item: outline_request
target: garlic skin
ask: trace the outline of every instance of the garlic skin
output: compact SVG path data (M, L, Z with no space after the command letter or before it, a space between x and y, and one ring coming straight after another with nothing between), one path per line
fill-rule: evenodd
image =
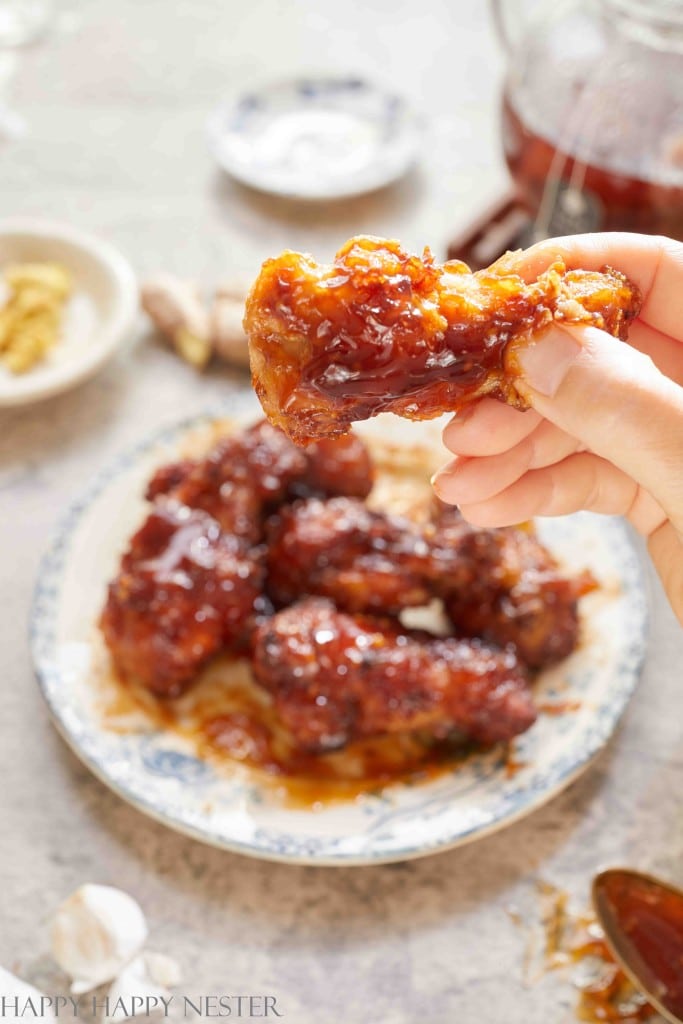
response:
M148 976L153 983L163 988L169 988L176 987L181 983L182 977L180 966L173 958L165 954L150 952L145 952L144 959Z
M146 920L138 903L125 892L110 886L87 884L77 889L57 910L51 925L51 947L54 958L58 964L72 979L71 991L75 994L85 993L116 977L141 949L148 935Z
M0 966L0 992L6 999L6 1008L1 1020L6 1022L24 1020L29 1017L36 1024L55 1024L56 1018L54 1014L50 1012L34 1015L30 1012L21 1012L26 1005L26 1001L30 999L35 1007L42 1007L41 999L47 999L42 992L18 978L10 972ZM15 998L18 1000L19 1012L13 1013L9 1001Z
M140 1012L146 1017L164 1012L161 1000L170 997L169 987L173 987L180 983L180 968L176 961L163 954L145 953L136 957L124 968L114 981L108 992L109 1005L114 1007L114 1011L107 1019L106 1024L129 1019L129 1011L132 1007L133 997L145 999L145 1006Z

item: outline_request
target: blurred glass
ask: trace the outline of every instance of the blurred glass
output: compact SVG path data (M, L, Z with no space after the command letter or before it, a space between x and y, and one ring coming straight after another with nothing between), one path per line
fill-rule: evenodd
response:
M516 186L517 197L534 219L534 238L588 230L628 230L661 233L683 239L683 2L679 0L567 0L531 5L520 0L493 0L493 14L508 55L502 114L504 153Z
M52 0L0 0L0 47L6 47L26 45L36 40L45 33L50 26L53 14L53 5Z

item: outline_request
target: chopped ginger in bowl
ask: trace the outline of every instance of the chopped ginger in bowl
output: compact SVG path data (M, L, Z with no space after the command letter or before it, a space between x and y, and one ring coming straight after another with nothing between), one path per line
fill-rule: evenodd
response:
M36 263L14 264L7 266L2 273L2 282L4 286L4 303L0 308L0 362L14 374L24 373L40 363L60 339L65 308L73 289L73 283L69 271L59 263Z

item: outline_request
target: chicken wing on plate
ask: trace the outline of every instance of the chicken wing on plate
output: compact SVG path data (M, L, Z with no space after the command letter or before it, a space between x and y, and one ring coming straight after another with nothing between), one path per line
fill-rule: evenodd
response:
M190 685L206 662L220 650L242 650L246 645L263 600L263 569L238 540L223 533L217 521L205 512L170 502L158 503L135 535L121 561L120 571L111 584L100 623L115 666L123 677L134 679L159 696L175 697Z
M203 509L212 515L225 531L250 543L257 543L261 540L263 515L288 498L312 494L330 495L345 493L366 497L373 484L373 467L367 448L360 438L352 434L333 440L324 440L304 451L293 444L283 432L263 420L239 433L224 438L203 458L187 459L161 467L149 483L146 494L150 501L162 495L169 496L190 507Z
M557 561L530 528L479 529L466 524L456 509L445 509L437 516L436 531L445 547L456 544L461 557L470 567L470 578L467 587L453 588L444 592L445 609L457 632L467 636L477 636L500 646L512 644L521 660L533 670L551 665L568 656L577 647L580 630L578 600L596 587L595 581L588 571L570 575L562 571Z
M354 739L386 733L421 731L442 738L454 731L487 744L508 739L526 730L537 717L524 671L511 651L497 651L476 641L420 639L383 620L352 616L338 611L330 601L312 597L295 604L262 623L256 631L253 661L255 680L272 694L279 715L300 748L317 753L338 749Z
M267 539L268 590L276 605L285 605L304 595L325 596L347 611L396 615L405 608L427 604L434 596L440 596L458 634L478 637L502 647L513 643L522 662L535 670L563 659L576 647L579 637L578 599L595 586L588 573L571 576L565 573L529 526L484 530L470 526L455 509L439 504L431 522L423 524L368 509L365 504L355 499L336 498L327 500L312 499L285 507L268 522Z

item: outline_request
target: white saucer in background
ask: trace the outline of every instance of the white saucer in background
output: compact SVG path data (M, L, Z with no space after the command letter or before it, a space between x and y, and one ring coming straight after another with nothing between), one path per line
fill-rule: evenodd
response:
M211 149L220 166L238 180L260 190L293 198L322 200L353 196L384 186L402 176L415 161L419 139L418 119L403 97L355 77L300 77L271 83L220 105L209 118L208 132Z
M0 363L0 407L18 406L50 397L74 386L96 373L113 355L131 326L138 304L137 284L131 267L122 255L106 242L66 225L32 218L0 221L0 275L7 264L30 262L57 262L64 265L73 277L74 289L66 307L61 338L43 361L24 374L13 374Z

